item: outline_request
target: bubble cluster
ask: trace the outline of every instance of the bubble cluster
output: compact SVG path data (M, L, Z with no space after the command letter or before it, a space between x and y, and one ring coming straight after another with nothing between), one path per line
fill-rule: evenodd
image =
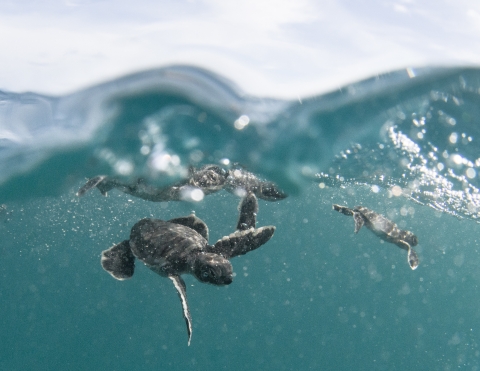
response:
M459 106L466 111L477 109L475 105L463 107L468 103L455 95L432 90L424 99L399 106L386 111L387 118L383 126L384 141L373 145L355 145L350 149L341 151L328 172L316 174L319 183L325 186L341 186L347 184L365 184L371 187L372 192L378 193L381 187L387 189L390 196L403 196L443 212L476 220L480 218L480 186L478 176L480 161L475 136L478 125L472 125L472 116L463 113Z

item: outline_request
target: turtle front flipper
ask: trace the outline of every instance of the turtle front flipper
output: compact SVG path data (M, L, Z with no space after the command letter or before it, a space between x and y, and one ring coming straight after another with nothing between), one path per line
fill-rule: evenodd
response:
M104 270L106 271L116 279L121 280L129 279L133 276L135 264L135 258L130 248L128 239L101 253L101 264Z
M334 210L348 216L353 216L354 222L355 223L354 232L357 233L364 224L364 219L361 213L357 211L354 210L356 209L351 209L345 206L341 206L336 204L333 204L332 206Z
M401 247L402 249L407 250L407 260L409 265L412 270L414 270L418 267L419 263L419 260L417 255L413 248L411 247L409 243L400 240L396 242L397 246Z
M254 193L250 192L241 200L239 207L240 211L239 218L237 224L237 230L246 230L250 228L255 228L256 224L256 217L258 210L258 201Z
M209 231L207 226L204 221L197 217L193 214L188 215L190 216L181 217L172 219L167 222L183 225L192 229L196 231L197 232L208 241L209 237Z
M176 289L180 299L182 305L183 311L183 315L185 319L187 328L188 340L188 346L190 345L192 333L192 321L188 305L186 293L186 287L185 283L181 277L176 275L168 276L172 281Z
M414 270L418 267L419 263L419 260L417 255L415 251L410 246L410 249L408 251L408 262L412 270Z
M243 255L258 248L267 242L273 235L275 230L275 226L266 226L257 229L251 228L247 230L239 230L229 235L224 237L216 242L215 245L211 246L211 252L220 254L228 259L241 255Z
M353 213L353 217L355 225L354 230L355 233L359 233L358 232L364 224L364 219L361 213L359 212L354 211Z

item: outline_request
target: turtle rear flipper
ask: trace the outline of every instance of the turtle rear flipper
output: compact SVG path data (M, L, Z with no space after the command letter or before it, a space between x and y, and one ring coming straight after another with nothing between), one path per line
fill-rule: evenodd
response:
M121 280L129 279L133 276L135 264L135 258L130 248L128 239L109 249L102 252L101 260L101 264L104 270L106 271L116 279Z
M211 246L211 252L221 255L228 259L241 255L243 255L258 248L267 242L273 235L275 230L275 226L268 226L255 229L251 228L247 230L240 230L222 238L215 243L215 245Z
M255 195L250 191L241 201L239 206L240 210L239 219L237 223L237 230L246 230L250 228L255 228L256 224L256 217L258 210L258 201Z
M192 214L189 215L184 217L175 218L168 221L168 222L183 225L192 229L196 231L197 232L208 241L209 237L209 231L207 226L204 221Z
M95 177L90 179L77 191L76 195L80 197L83 196L86 192L95 187L97 187L100 191L103 196L106 196L108 191L114 188L114 185L110 185L102 183L108 177L104 176L97 176Z
M180 299L182 305L183 313L186 322L188 339L188 346L190 345L192 333L192 321L188 305L186 293L186 287L185 283L181 277L176 275L168 276L172 281L176 289Z

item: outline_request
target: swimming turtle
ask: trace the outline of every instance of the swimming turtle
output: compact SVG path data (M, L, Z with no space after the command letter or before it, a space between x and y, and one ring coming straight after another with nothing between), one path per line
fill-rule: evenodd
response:
M91 178L77 191L77 196L82 196L89 190L95 187L99 189L102 195L106 196L108 191L115 188L121 191L142 199L155 202L172 201L177 201L185 199L185 196L191 194L191 190L200 189L205 196L219 191L224 189L229 192L243 197L247 193L253 193L259 198L269 201L278 201L288 196L279 189L275 183L262 180L252 173L238 167L233 169L224 169L219 166L213 164L209 164L197 169L191 167L187 178L171 186L159 188L149 184L143 178L139 178L131 182L123 182L118 179L102 175Z
M356 206L352 209L347 207L334 204L333 209L345 215L353 217L355 225L354 232L357 233L364 224L369 229L382 239L386 241L394 244L407 251L407 256L408 262L412 270L415 270L419 264L419 260L416 253L412 248L418 244L418 238L410 231L399 229L396 224L382 215L362 206Z
M220 286L232 284L233 276L233 270L229 259L249 252L258 248L267 242L272 236L275 230L274 226L255 228L258 201L253 193L249 193L242 200L240 204L240 214L237 225L237 230L231 234L220 239L213 245L208 244L209 233L207 225L200 219L193 214L183 217L175 218L167 221L145 218L136 223L131 230L130 238L102 252L101 261L102 267L115 278L119 280L124 280L133 276L135 265L135 259L142 261L145 265L156 273L172 280L180 298L187 327L188 339L188 345L190 345L192 330L191 318L186 295L186 287L181 274L191 274L201 282Z

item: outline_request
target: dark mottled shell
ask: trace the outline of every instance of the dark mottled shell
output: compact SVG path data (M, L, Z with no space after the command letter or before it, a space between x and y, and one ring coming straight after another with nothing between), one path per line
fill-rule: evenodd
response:
M207 244L207 240L194 230L184 225L156 219L142 219L133 226L130 237L130 246L135 257L142 261L153 269L154 266L159 268L154 270L158 273L163 275L174 274L180 274L187 271L188 259L194 257L200 252L204 250Z

